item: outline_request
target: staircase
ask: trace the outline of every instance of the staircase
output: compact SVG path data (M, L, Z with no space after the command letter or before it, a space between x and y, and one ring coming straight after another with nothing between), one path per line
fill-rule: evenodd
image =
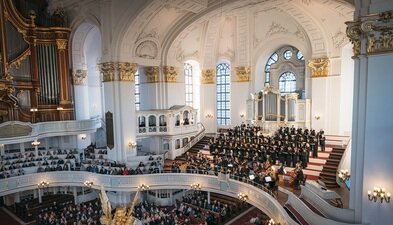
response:
M200 140L184 154L176 157L175 160L168 160L170 159L165 160L164 166L164 170L171 170L171 168L172 162L176 161L180 166L185 165L187 161L186 159L186 155L188 151L190 153L188 154L194 155L198 154L205 146L209 144L209 142L212 137L206 136L205 136Z
M328 188L334 188L339 187L339 186L336 181L337 168L338 168L340 162L346 148L342 148L334 147L329 155L329 157L326 161L325 165L323 165L323 167L322 171L319 176L318 180L323 182L326 186Z

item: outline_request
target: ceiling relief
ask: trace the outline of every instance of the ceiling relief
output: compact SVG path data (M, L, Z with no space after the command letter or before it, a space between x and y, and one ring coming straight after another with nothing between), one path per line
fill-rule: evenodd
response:
M153 41L148 39L148 40L141 41L137 46L135 51L135 55L141 58L150 59L157 59L159 53L159 49L157 43Z
M332 41L335 48L340 48L342 47L349 42L349 40L344 32L338 31L337 33L332 36Z
M270 37L276 34L283 33L287 33L288 31L289 30L282 25L278 23L274 22L272 22L272 24L270 26L269 30L266 32L265 37Z

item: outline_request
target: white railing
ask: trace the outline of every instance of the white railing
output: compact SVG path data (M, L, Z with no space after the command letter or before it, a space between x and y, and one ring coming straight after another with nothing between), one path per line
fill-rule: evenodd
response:
M177 158L175 157L183 154L191 148L205 136L205 128L203 124L199 122L200 123L196 123L202 128L200 130L194 138L184 146L182 148L176 149L171 151L172 154L170 154L170 159L175 160L173 159Z
M44 180L49 182L49 187L62 186L83 186L85 181L88 180L93 182L92 188L99 189L103 186L107 191L136 191L138 186L143 183L149 185L151 190L164 189L189 189L191 184L198 183L201 185L203 191L209 191L237 198L237 196L240 192L246 194L248 198L247 202L253 205L261 210L276 221L284 225L298 225L287 213L277 200L268 193L259 188L249 184L228 178L224 179L220 176L196 174L178 173L169 173L127 176L117 175L106 175L88 172L76 171L69 172L65 171L59 171L57 172L52 172L32 174L0 180L0 196L6 195L28 190L32 190L37 188L37 184Z
M347 223L339 221L337 221L323 217L315 213L300 199L294 194L291 192L283 188L279 187L279 190L287 194L288 195L288 199L287 204L290 204L306 221L308 223L312 225L365 225L363 224L351 223Z
M355 215L354 216L354 211L349 209L344 209L335 207L330 204L308 188L307 186L301 186L301 193L300 197L303 198L313 205L324 215L328 218L333 219L337 221L341 221L347 223L354 223Z
M1 124L0 129L12 128L13 125L15 125L19 128L23 127L31 129L31 131L28 135L20 136L8 137L0 138L0 144L8 144L21 143L43 138L56 136L75 135L85 133L92 133L102 126L102 122L100 117L96 117L91 119L85 120L54 121L53 122L29 123L22 122L18 121L12 121L6 122Z

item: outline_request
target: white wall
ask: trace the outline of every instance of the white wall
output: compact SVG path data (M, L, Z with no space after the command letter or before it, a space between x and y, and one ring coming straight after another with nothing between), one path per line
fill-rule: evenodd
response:
M339 122L340 126L340 134L345 135L351 135L352 127L352 119L353 97L354 75L354 62L352 58L353 53L351 43L342 48L341 73L341 88L340 93L341 91L340 97L341 101L340 102L340 115L339 113L340 118Z

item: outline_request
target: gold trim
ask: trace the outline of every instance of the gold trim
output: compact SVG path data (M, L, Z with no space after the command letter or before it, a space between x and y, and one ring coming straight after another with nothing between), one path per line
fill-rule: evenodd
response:
M61 50L65 50L67 48L67 44L68 40L64 39L56 39L56 44L58 49Z
M147 83L158 83L159 81L159 67L157 66L149 66L144 68L145 75L147 78Z
M124 62L120 62L116 64L117 71L118 69L119 77L120 81L134 81L135 75L138 69L138 64L134 63Z
M315 59L310 59L309 62L308 66L311 68L311 76L312 78L321 77L327 77L329 73L329 68L330 60L327 58L317 58Z
M206 84L214 84L215 74L215 69L203 69L201 75L202 73L202 76L201 83Z
M31 52L29 48L26 50L20 55L12 61L10 62L10 66L15 66L16 69L19 69L21 64L27 57L31 55Z
M107 63L102 63L98 64L99 69L101 73L103 76L103 82L110 82L115 80L115 72L114 74L115 68L115 63L111 62L105 62Z
M163 69L164 77L164 81L168 83L176 83L176 79L179 73L179 69L178 67L170 66L164 66Z
M74 71L73 72L73 84L76 85L85 85L85 83L87 75L87 70L78 69Z
M235 67L235 73L237 80L235 81L240 82L246 82L250 81L251 69L251 67L249 66L238 66L240 67Z
M360 54L376 54L380 53L393 52L393 10L375 14L371 14L364 16L359 17L357 20L353 21L346 22L347 26L347 35L353 44L354 46L354 57L356 57ZM366 47L362 53L360 45L362 41L366 41Z

